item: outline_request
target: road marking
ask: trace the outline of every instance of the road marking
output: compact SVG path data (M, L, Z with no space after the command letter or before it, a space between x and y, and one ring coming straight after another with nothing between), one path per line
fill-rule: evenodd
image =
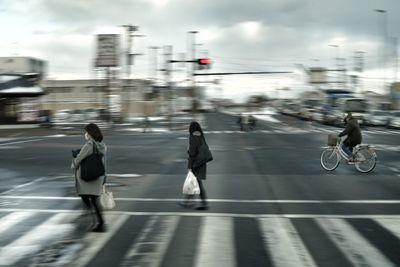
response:
M5 216L0 219L0 234L4 232L5 232L12 227L17 223L30 217L35 214L33 213L35 212L14 212Z
M20 141L5 143L0 144L0 146L6 146L10 145L23 143L34 142L41 141L45 139L31 139L33 140L28 140Z
M179 216L171 216L163 218L154 215L148 222L142 231L142 234L138 237L138 241L133 244L126 254L122 266L161 266L161 261L163 260L177 227L179 220ZM151 245L151 250L147 249Z
M249 218L331 218L354 219L379 219L384 218L395 219L400 220L400 215L394 214L360 214L356 215L336 214L283 214L285 213L279 214L280 213L272 214L249 214L227 213L218 213L189 212L141 212L119 211L107 211L106 214L113 215L141 216L176 216L199 217L226 217ZM65 210L55 209L44 209L2 208L0 212L26 212L58 214L59 213L73 213L80 214L86 210L82 209L80 210L76 209L72 210L64 209Z
M199 246L197 250L195 262L195 267L203 267L201 266L214 267L228 266L235 267L236 265L235 252L233 230L233 221L231 218L215 217L205 217L203 220L200 230Z
M351 261L354 266L395 266L384 256L361 235L351 226L346 222L340 219L323 219L317 218L316 220L322 228L327 233L330 238L336 245L347 257Z
M374 219L376 221L382 226L388 230L398 238L400 239L400 223L398 219L390 218L378 218Z
M285 204L400 204L400 200L335 200L245 200L223 199L208 199L208 202L219 203L237 203L260 204L278 203ZM21 199L44 200L79 200L82 198L76 197L47 196L26 196L4 195L0 195L0 199ZM178 198L167 199L165 198L130 198L118 197L113 200L120 201L147 202L178 202L184 199ZM27 184L25 184L18 186L21 187L26 186ZM196 199L195 202L199 202L202 200ZM35 181L28 183L29 184L35 182Z
M137 177L141 177L144 175L138 174L107 174L107 176L110 176L118 178L126 178Z
M274 265L278 267L294 267L301 266L308 267L317 266L311 256L291 222L287 219L283 218L264 218L258 220L262 230L262 234L266 247L269 249Z
M23 188L24 187L29 186L37 182L44 180L47 177L42 177L38 178L30 182L14 186L14 187L6 191L0 193L2 194L6 194L11 192L17 189Z
M117 231L127 220L130 216L123 214L115 215L109 214L105 214L105 220L110 222L108 231L104 233L90 233L85 236L82 242L88 246L80 251L78 255L75 256L76 262L75 262L69 266L83 267L87 265L97 254L111 238Z
M8 245L1 248L0 253L0 265L13 265L28 255L32 255L38 252L41 248L47 244L52 240L59 239L63 237L68 235L73 232L74 228L73 224L69 223L59 224L64 221L66 216L72 217L76 217L76 215L67 214L56 214L43 223L33 229L21 237L14 241Z

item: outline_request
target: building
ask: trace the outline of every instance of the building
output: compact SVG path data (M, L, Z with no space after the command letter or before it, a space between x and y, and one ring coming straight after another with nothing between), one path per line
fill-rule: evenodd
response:
M47 73L47 62L43 60L38 59L31 57L0 57L0 73L7 74L18 74L35 73L39 74L39 80L45 77Z
M136 79L129 79L115 80L110 83L105 79L66 80L53 80L49 79L41 81L41 87L43 87L45 94L40 101L42 110L49 110L53 115L62 110L77 110L94 109L110 111L114 113L118 113L123 121L129 120L130 117L141 116L149 116L161 113L161 101L158 94L154 92L152 81Z
M47 72L47 62L42 60L30 57L0 57L0 123L30 123L38 121L39 109L39 98L45 93L38 84L42 78L44 78Z

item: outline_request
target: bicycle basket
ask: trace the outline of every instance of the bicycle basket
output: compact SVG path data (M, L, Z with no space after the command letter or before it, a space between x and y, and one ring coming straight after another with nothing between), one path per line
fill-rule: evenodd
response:
M331 146L336 146L338 142L338 138L339 139L337 135L335 134L329 134L328 137L328 145Z

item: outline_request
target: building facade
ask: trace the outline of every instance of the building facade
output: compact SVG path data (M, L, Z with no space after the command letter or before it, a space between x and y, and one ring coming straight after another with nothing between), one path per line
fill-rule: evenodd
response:
M154 92L152 82L148 80L130 79L125 79L119 80L117 85L111 83L105 79L88 79L84 80L42 80L41 85L45 92L45 95L41 97L41 110L48 110L55 115L58 111L65 110L80 110L91 109L104 110L119 113L123 121L129 120L130 117L143 116L150 116L159 114L161 110L160 98Z

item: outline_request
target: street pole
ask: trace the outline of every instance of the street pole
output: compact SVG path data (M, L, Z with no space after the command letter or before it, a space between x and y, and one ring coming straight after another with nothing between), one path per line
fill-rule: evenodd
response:
M172 51L173 47L170 45L166 46L164 46L164 51L165 65L164 69L165 75L165 89L163 93L164 97L164 105L167 101L168 103L168 108L167 117L169 128L169 130L172 130L171 120L172 112L172 106L171 102L172 100L170 95L171 91L171 72L172 72L171 68L172 64L171 65L172 57Z
M374 11L378 13L378 18L379 20L379 15L382 15L382 31L383 37L382 35L383 40L382 59L382 71L383 77L382 82L383 92L388 94L387 95L389 98L390 93L386 92L386 73L385 69L386 61L386 49L387 29L387 11L382 9L375 9Z
M340 87L339 84L340 83L339 78L340 77L339 70L339 64L340 66L339 62L340 58L339 57L339 45L329 45L329 46L337 49L335 49L336 51L336 56L335 60L336 68L337 72L336 70L336 85L338 89Z
M197 109L197 101L196 82L195 77L196 63L192 63L191 73L192 87L192 98L193 96L192 105L192 113L196 113ZM195 61L196 59L196 34L199 32L197 31L190 31L188 32L192 37L191 47L192 51L192 60Z

